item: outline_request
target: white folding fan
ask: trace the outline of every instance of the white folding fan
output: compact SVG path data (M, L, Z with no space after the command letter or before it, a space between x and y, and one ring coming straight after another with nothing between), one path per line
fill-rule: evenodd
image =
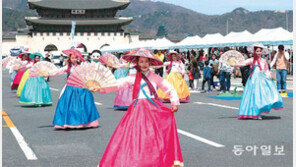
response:
M84 88L88 89L91 91L101 87L106 87L109 85L115 84L116 80L114 76L110 70L102 65L101 63L97 63L91 62L93 63L85 63L78 66L74 69L73 70L68 78L67 83L65 84L72 86Z
M16 60L16 57L10 56L7 57L2 60L2 66L6 68L8 64L14 62L12 61Z
M219 61L223 63L230 64L234 65L241 64L243 63L245 59L243 55L239 52L234 50L229 50L231 51L228 51L222 54L219 60Z
M48 76L52 74L53 74L58 71L58 68L53 64L49 62L45 61L40 61L42 62L37 62L37 63L33 65L29 73L30 76L36 76L34 77L41 76Z

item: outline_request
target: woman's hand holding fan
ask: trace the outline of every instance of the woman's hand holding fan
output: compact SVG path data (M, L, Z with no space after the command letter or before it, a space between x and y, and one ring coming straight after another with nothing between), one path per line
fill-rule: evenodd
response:
M232 66L233 66L237 65L237 62L235 60L231 59L232 60L228 60L228 64Z
M48 77L49 75L50 74L46 71L43 71L39 72L40 77L41 76Z
M100 88L106 87L115 83L116 83L116 79L115 78L110 70L99 63L95 63L91 62L93 63L85 63L79 66L78 66L74 69L73 70L68 78L66 85L84 88L85 88L93 92L100 90Z
M42 76L47 77L57 72L58 70L58 68L53 64L49 62L45 61L40 61L42 62L37 62L37 63L33 65L29 73L29 74L31 77L35 77Z
M14 66L13 69L14 70L18 71L20 68L19 66Z

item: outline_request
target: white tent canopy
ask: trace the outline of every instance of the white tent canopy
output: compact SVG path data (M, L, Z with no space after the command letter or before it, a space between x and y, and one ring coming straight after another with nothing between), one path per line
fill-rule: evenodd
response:
M249 42L251 39L252 41L253 35L254 34L252 34L246 30L245 31L239 32L231 32L226 36L224 38L224 43L236 43L247 42L245 41Z
M214 34L208 34L201 39L202 40L197 43L200 44L208 44L219 43L223 43L224 38L225 37L220 34L221 33L216 33Z
M180 45L189 45L195 41L200 41L201 40L201 36L200 38L197 34L196 36L193 36L187 37L177 44Z
M281 27L280 28L270 29L263 29L254 34L254 41L282 41L293 40L293 36L290 36L290 32L289 32L285 30Z
M114 45L102 48L102 52L121 51L125 51L137 48L160 49L190 48L205 47L210 47L231 46L248 45L257 42L261 42L266 45L276 45L280 44L291 45L293 38L293 33L286 30L280 27L279 28L269 29L262 29L254 34L251 33L246 30L241 32L231 32L227 35L223 37L220 33L210 34L206 35L202 38L196 35L197 36L188 37L176 44L172 42L166 38L157 39L145 41L140 41L127 44L123 45Z

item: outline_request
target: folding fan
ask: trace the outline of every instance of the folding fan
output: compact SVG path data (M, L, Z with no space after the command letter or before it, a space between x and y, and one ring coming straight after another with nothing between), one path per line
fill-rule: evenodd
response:
M85 63L78 66L74 69L73 70L68 78L67 83L65 84L72 86L84 88L86 88L92 91L98 88L102 87L106 87L109 85L115 84L116 80L114 76L110 70L105 67L100 63L96 63L92 62L93 63Z
M49 62L45 61L40 61L42 62L38 62L32 66L31 70L29 72L29 76L33 77L42 76L48 76L52 74L53 74L58 71L58 68L53 64Z
M9 62L9 66L13 68L14 70L18 70L24 63L23 61L19 59L17 59L13 60L10 64Z
M245 59L243 55L239 52L234 50L229 50L231 51L228 51L221 55L221 56L219 60L220 62L232 65L244 64L243 63Z
M120 65L120 63L118 59L115 55L108 53L106 54L102 54L104 55L100 56L99 60L103 63L107 65L107 66L116 67Z
M16 60L16 57L10 56L7 57L2 60L2 65L3 67L7 67L8 63L10 63L15 60Z

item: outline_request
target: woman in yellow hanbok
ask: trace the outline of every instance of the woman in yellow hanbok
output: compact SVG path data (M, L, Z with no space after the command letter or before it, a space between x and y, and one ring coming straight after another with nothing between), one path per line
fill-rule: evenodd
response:
M167 70L168 75L165 78L175 89L177 92L180 102L189 102L190 100L190 91L186 82L184 79L185 69L185 65L180 61L177 60L180 58L179 54L175 51L170 51L167 57L170 61L169 62L165 62L162 67L164 66L168 66L168 72ZM168 102L170 101L169 97L170 96L165 93L162 90L158 89L157 93L160 99L161 99Z

